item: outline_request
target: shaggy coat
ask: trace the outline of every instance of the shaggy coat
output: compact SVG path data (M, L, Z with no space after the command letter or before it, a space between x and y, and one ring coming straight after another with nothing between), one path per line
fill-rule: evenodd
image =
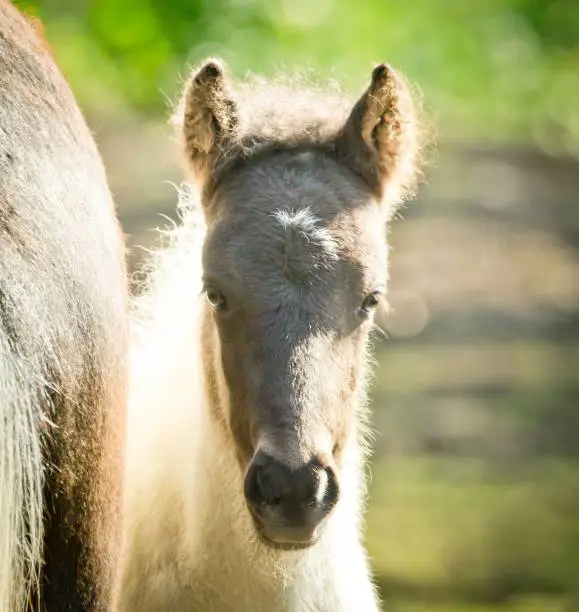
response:
M49 50L29 21L5 0L0 0L0 611L17 612L30 609L50 612L110 610L119 545L124 426L128 371L127 294L123 244L101 160L87 126L68 87L53 61Z
M336 93L291 83L252 80L233 88L221 63L211 60L190 76L176 118L193 187L182 196L183 224L172 232L170 246L155 257L148 290L137 306L127 460L127 497L120 612L376 612L379 606L361 539L367 441L365 398L369 332L387 282L386 223L398 203L413 190L418 141L411 95L402 78L385 64L374 69L368 89L353 106Z

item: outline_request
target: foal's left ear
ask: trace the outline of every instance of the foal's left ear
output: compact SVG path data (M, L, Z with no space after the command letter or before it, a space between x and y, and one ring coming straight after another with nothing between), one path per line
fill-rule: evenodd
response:
M373 70L370 86L355 105L335 143L336 155L362 178L385 204L392 206L402 201L412 188L416 172L416 161L418 150L418 141L415 111L410 90L402 78L389 65L381 64Z
M181 134L186 160L196 180L204 187L216 162L236 143L239 124L238 106L227 79L223 63L217 60L207 60L199 70L194 71L185 87L180 109Z

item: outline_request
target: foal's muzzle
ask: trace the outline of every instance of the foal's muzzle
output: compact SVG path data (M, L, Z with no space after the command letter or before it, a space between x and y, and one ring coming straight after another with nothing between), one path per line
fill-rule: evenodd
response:
M315 543L321 534L323 521L338 501L339 489L335 472L332 467L324 466L317 460L313 459L296 468L292 468L278 460L260 451L254 457L246 474L244 490L246 500L258 531L265 542L272 546L280 548L305 548Z

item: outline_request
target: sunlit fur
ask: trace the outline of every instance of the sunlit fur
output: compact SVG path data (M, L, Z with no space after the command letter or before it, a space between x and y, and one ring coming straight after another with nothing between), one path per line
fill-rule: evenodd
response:
M360 437L349 449L343 499L321 544L303 552L282 552L267 548L257 540L242 494L244 480L236 465L235 453L216 427L206 403L200 348L204 304L201 294L201 272L200 249L203 240L204 222L194 195L187 188L181 200L182 226L171 233L171 244L158 256L150 292L137 302L134 320L132 391L129 410L126 476L126 511L125 540L127 544L120 611L178 611L333 612L377 609L373 587L368 578L366 557L360 545L361 504L366 490L363 469L365 450L365 413L361 405Z
M342 102L323 107L330 98L298 90L294 100L303 100L299 109L287 99L288 88L277 89L281 106L267 109L267 96L258 91L255 96L260 134L249 137L247 123L237 127L233 118L221 117L240 137L235 142L221 143L217 160L212 153L216 137L201 91L198 117L189 125L194 131L185 148L200 146L199 160L193 160L193 183L182 190L180 203L181 223L166 236L169 242L153 255L145 291L135 304L133 336L133 368L128 430L124 549L118 612L377 612L379 604L362 541L362 519L366 490L365 465L368 449L368 436L365 383L369 359L364 349L356 358L362 378L357 382L355 418L346 427L340 461L341 497L320 540L311 548L287 552L267 546L258 537L243 495L244 475L235 443L224 422L223 408L215 398L225 396L223 377L207 352L214 342L215 324L202 293L202 246L212 219L224 213L205 204L211 175L234 160L241 140L245 152L275 143L329 141L347 118L349 106ZM280 229L288 234L289 256L301 257L299 238L293 248L294 233L306 233L306 241L316 243L314 253L323 252L326 263L337 255L332 233L317 222L316 211L299 204L288 206L289 191L280 192L277 181L293 181L291 172L269 175L256 171L264 191L284 204L270 210ZM381 174L373 196L360 203L369 224L362 230L381 243L379 262L387 251L382 226L397 201L412 188L413 175L404 173L415 152L409 144L401 167L395 163L399 150L393 146L385 153L394 160L390 176L396 188L383 188ZM355 234L341 235L352 257L361 256ZM360 186L360 194L371 191ZM325 275L322 267L315 274Z
M38 609L48 612L105 610L110 606L118 550L124 412L127 382L127 298L123 243L102 164L89 130L64 79L53 62L48 47L26 18L5 0L0 0L0 612L19 612Z
M0 396L2 400L0 418L0 610L22 610L32 584L36 584L38 579L38 561L41 557L43 532L42 515L42 464L40 442L37 432L37 400L23 382L29 375L14 358L7 338L0 333Z

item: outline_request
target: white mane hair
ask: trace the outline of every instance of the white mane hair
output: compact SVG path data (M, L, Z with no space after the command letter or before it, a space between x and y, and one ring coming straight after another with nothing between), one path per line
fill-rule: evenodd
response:
M243 497L243 475L235 458L235 449L210 415L202 367L201 319L203 311L201 253L205 229L197 194L188 185L181 190L179 209L183 222L168 234L168 244L154 255L144 294L134 301L132 387L127 427L124 554L118 608L119 612L228 612L377 612L376 595L369 579L368 564L360 541L362 500L366 490L363 472L364 448L356 443L346 452L342 476L342 497L319 543L304 551L277 551L259 542Z

